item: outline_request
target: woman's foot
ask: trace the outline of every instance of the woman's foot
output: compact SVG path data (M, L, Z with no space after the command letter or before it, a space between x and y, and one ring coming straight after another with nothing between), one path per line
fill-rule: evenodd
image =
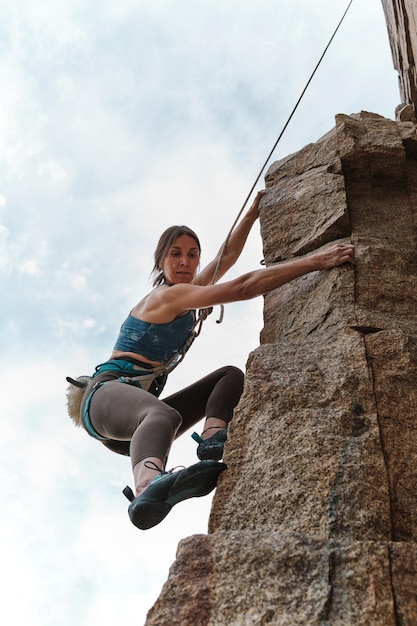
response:
M145 530L157 525L164 519L175 504L192 497L200 497L208 494L216 487L219 474L227 469L227 465L211 460L206 460L176 472L161 472L141 494L135 498L131 489L127 487L122 491L131 502L128 510L129 516L133 524L140 529Z
M200 460L212 460L219 461L222 459L224 446L227 439L227 427L209 427L201 434L203 435L212 429L216 431L210 437L204 438L196 433L192 433L192 438L199 444L197 448L197 455Z

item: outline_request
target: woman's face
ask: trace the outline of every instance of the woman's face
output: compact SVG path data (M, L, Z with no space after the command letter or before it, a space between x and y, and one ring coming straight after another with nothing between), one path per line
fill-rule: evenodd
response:
M199 264L200 256L198 245L194 238L188 235L183 234L176 238L164 258L161 266L166 282L174 284L183 283L190 283L194 278Z

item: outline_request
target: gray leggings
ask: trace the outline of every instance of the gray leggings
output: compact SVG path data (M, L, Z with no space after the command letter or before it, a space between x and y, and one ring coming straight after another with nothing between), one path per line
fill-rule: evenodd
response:
M97 390L92 397L89 412L91 422L96 432L107 438L103 443L111 450L124 454L130 453L133 468L141 460L150 457L157 457L165 464L173 440L178 437L204 417L215 417L229 423L233 415L233 410L238 403L243 390L244 372L233 366L225 366L208 375L184 389L161 400L150 393L131 385L114 380L108 381Z

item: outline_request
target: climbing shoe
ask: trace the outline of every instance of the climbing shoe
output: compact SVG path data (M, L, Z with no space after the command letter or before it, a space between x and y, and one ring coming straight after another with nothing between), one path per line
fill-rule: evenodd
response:
M227 439L227 427L211 427L205 430L215 429L218 431L207 439L204 439L195 432L190 436L199 444L197 448L197 456L201 461L210 459L217 461L221 460L225 443ZM207 431L203 431L203 433Z
M205 496L211 492L216 486L220 473L227 469L226 464L210 460L206 460L178 471L161 472L139 496L135 498L129 486L122 491L131 503L129 507L128 512L131 522L142 531L153 527L160 523L167 515L174 505L189 498Z

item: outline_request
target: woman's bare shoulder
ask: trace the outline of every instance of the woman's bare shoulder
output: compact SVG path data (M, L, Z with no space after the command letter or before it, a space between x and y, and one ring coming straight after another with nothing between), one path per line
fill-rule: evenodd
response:
M150 323L163 323L176 317L169 312L170 307L168 302L167 293L170 288L168 285L160 285L154 289L139 301L131 311L132 316Z

